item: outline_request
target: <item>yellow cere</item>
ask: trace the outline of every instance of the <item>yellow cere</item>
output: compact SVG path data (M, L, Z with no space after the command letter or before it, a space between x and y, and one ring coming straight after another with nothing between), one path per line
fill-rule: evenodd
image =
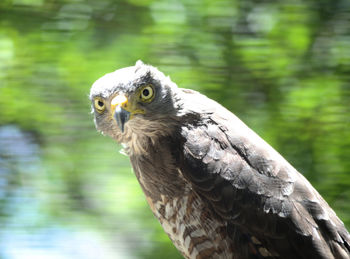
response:
M111 106L115 106L124 104L128 102L128 100L125 95L118 95L114 97L111 102Z

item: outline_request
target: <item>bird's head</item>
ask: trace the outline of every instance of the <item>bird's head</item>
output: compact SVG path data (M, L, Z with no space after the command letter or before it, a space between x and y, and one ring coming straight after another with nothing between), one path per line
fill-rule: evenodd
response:
M104 134L108 135L115 139L119 142L127 144L131 141L136 141L132 138L141 138L145 136L153 138L159 136L168 134L171 129L170 119L176 115L177 108L175 104L175 100L177 85L156 68L149 65L145 65L142 61L137 61L135 66L127 67L105 75L96 81L93 85L90 92L90 97L92 105L92 112L95 116L95 122L96 128Z

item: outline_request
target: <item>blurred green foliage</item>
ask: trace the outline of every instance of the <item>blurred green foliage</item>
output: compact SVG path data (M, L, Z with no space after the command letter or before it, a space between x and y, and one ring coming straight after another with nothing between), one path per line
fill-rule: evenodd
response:
M181 258L151 214L130 167L128 158L118 153L119 147L111 140L98 134L94 129L88 96L90 86L99 77L118 68L132 65L139 59L158 67L167 74L181 87L198 90L221 103L236 114L274 147L308 178L349 227L350 223L350 26L350 2L346 0L275 1L233 0L208 1L102 0L2 0L0 6L0 258L7 258L106 258Z

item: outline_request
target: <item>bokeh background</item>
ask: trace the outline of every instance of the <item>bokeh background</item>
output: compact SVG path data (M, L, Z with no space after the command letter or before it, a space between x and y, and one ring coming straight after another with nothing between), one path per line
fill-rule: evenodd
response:
M275 1L233 0L168 0L164 1L146 0L1 0L0 5L0 258L11 259L43 258L47 259L86 258L181 258L151 213L130 167L128 158L119 153L120 146L95 131L88 98L89 88L97 78L118 68L132 65L139 59L156 66L170 76L181 87L198 90L221 103L236 114L276 149L312 182L349 228L350 222L350 0Z

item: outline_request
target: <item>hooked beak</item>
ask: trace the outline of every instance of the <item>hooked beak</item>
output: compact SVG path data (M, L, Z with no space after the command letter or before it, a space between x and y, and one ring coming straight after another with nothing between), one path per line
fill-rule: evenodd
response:
M111 102L111 109L112 113L114 110L113 117L116 121L119 128L120 128L121 132L124 132L124 126L126 122L130 119L130 112L126 110L127 104L128 104L128 100L125 95L118 95L114 97Z

